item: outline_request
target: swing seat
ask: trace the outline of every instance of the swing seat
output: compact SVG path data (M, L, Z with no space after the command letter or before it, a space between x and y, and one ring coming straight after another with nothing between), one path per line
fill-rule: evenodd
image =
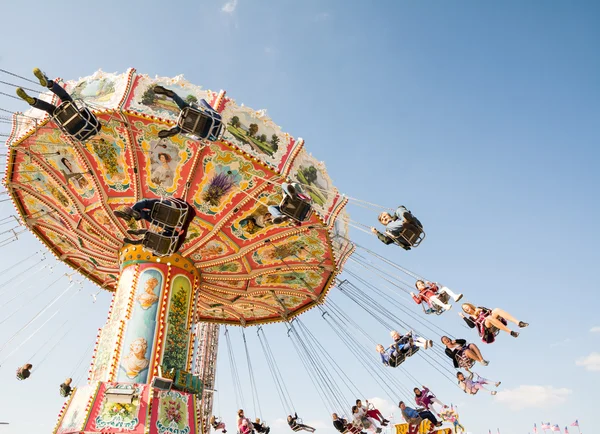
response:
M168 199L168 200L155 203L152 209L151 214L152 223L175 229L183 226L186 220L188 212L188 205L184 200L173 198Z
M176 198L170 198L167 200L162 200L153 205L150 216L151 222L148 231L146 232L142 241L142 245L153 252L157 256L167 256L176 252L184 240L187 227L195 214L193 210L184 200Z
M195 136L201 139L207 139L213 141L217 140L221 133L222 129L222 122L220 114L213 109L203 98L200 105L188 106L181 110L177 121L177 125L183 133Z
M386 233L387 236L394 240L394 243L407 250L412 247L413 248L418 247L425 238L425 233L422 228L414 224L410 223L405 223L402 227L401 232L397 235L387 232Z
M427 308L425 306L423 302L421 305L425 314L433 314L440 315L445 312L445 309L444 309L436 304L431 302L431 306ZM438 295L439 300L443 303L448 303L449 299L449 298L448 294L444 293Z
M161 257L164 256L168 256L175 253L179 239L179 235L169 236L163 235L153 232L148 231L144 236L142 243L143 247L147 249L152 251L154 255Z
M101 125L99 121L96 117L87 107L83 106L80 108L72 101L65 101L59 105L52 116L59 127L65 134L76 140L83 142L95 135L99 133L101 129Z
M288 195L284 195L283 199L279 206L281 213L296 221L300 223L307 221L312 216L313 212L313 208L309 202L300 198L293 198Z

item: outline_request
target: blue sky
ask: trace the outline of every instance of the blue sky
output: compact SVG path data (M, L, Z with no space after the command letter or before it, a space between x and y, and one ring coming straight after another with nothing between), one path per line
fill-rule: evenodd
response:
M36 1L0 5L4 19L0 31L0 67L27 76L35 65L70 80L99 70L121 72L131 65L143 73L171 76L184 73L188 80L213 90L226 89L231 97L253 108L267 108L270 116L290 134L305 139L308 150L325 163L338 188L350 196L388 206L406 204L423 222L428 235L422 246L410 252L380 245L374 237L354 230L354 240L429 278L443 282L477 304L503 308L532 324L517 340L506 336L482 349L491 363L479 373L504 382L498 397L468 397L419 358L405 365L420 382L430 386L443 401L459 404L463 424L475 434L499 427L503 433L527 433L544 419L563 426L579 418L583 432L590 432L600 384L600 327L597 310L600 286L597 279L600 206L598 201L600 117L600 4L594 1L376 1L238 1L104 2L93 5L69 0L52 5ZM0 419L12 422L1 433L51 432L62 402L56 389L66 376L83 375L89 363L90 345L104 321L111 297L103 293L92 303L96 288L85 282L80 293L68 292L35 323L38 327L67 299L67 305L0 367ZM329 417L294 352L282 325L266 328L299 414L322 432L331 432ZM1 320L23 303L12 299L18 292L37 293L68 270L59 264L50 275L36 256L0 277ZM302 319L338 357L343 370L356 381L366 397L386 397L321 322L318 312L309 312ZM281 431L284 416L253 328L247 332L264 418ZM0 347L33 316L69 286L65 276L0 326ZM214 410L232 425L236 406L224 339L219 353L219 407ZM0 249L4 270L42 247L32 235ZM19 383L13 378L16 367L51 345L54 338L60 343L29 381ZM387 340L387 332L368 319L365 314L334 292L331 297L374 335ZM453 311L441 318L427 318L451 333L477 340ZM375 223L374 212L350 206L352 219L367 224ZM231 330L241 371L246 372L238 328ZM20 111L25 105L2 95L0 107ZM28 336L31 330L0 351L0 362ZM9 202L0 203L1 218L15 212ZM244 379L246 406L252 416L249 384ZM64 340L57 339L68 328L74 328ZM0 84L0 91L11 93L15 90ZM30 268L23 282L18 272ZM394 406L380 401L386 412ZM412 382L395 372L411 388Z

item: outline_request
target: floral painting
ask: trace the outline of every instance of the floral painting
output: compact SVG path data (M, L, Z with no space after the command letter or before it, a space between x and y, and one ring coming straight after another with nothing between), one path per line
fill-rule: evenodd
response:
M95 428L97 431L113 428L130 431L135 430L140 424L140 417L144 418L140 413L140 406L141 400L136 400L131 403L117 403L102 399L101 406L94 420ZM144 391L145 385L137 385L135 387L137 396L142 396ZM119 385L117 384L113 387L120 388L125 387L129 388L131 385Z
M168 326L162 363L168 369L185 369L187 364L187 357L189 342L188 323L190 311L191 289L191 282L184 276L179 275L173 279L171 293L169 311L167 321Z
M190 433L188 405L188 401L192 396L172 390L168 392L161 392L159 396L160 401L159 404L158 415L156 423L157 432L160 434L168 433L169 434L186 434Z

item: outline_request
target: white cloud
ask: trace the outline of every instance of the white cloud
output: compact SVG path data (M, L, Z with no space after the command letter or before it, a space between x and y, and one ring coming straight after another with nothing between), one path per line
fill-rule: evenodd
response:
M594 352L587 356L580 359L576 361L576 366L583 366L586 370L591 371L600 371L600 353Z
M592 333L600 333L600 326L595 326L590 329L591 334Z
M238 0L230 0L225 3L221 10L226 13L232 14L236 9L238 4Z
M544 408L558 405L565 402L572 391L566 388L557 388L550 386L526 385L522 385L514 389L500 390L496 396L496 400L507 405L513 410L517 410L530 407L539 408Z

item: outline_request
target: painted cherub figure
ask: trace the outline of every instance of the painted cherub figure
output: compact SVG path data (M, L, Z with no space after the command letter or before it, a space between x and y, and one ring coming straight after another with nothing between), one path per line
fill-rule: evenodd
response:
M145 355L148 345L146 339L140 337L134 340L130 345L130 351L128 355L123 358L122 366L126 371L126 375L130 378L135 378L140 372L148 367L149 361Z
M151 277L146 281L144 289L138 296L137 299L143 309L148 309L157 301L159 297L154 293L154 289L158 286L159 282L157 278Z

